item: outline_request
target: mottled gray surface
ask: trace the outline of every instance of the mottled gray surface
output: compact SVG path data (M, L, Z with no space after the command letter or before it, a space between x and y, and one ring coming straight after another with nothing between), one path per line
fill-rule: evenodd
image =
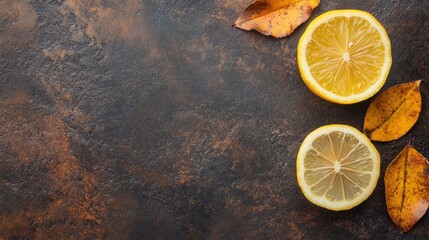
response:
M371 100L346 106L329 103L311 93L300 78L296 61L296 45L307 23L287 39L276 39L230 27L240 13L251 1L232 1L96 0L35 1L25 0L0 0L0 135L0 239L315 239L429 239L429 215L425 216L408 234L401 235L388 216L385 205L383 175L388 164L409 142L425 156L429 158L429 135L428 86L426 81L422 86L423 108L417 124L401 139L387 143L374 143L381 154L381 175L376 189L369 199L352 210L341 212L332 212L313 205L301 193L296 180L295 158L301 142L309 132L322 125L333 123L347 124L362 130L364 115ZM427 78L429 71L429 1L322 1L310 19L332 9L357 8L373 13L385 27L392 42L393 66L383 90L396 84Z

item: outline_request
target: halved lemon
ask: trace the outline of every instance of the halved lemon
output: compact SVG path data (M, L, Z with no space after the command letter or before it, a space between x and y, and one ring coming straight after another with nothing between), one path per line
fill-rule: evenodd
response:
M359 10L334 10L325 13L314 19L309 25L299 40L297 52L297 60L301 76L306 85L317 95L329 101L342 104L349 104L359 102L369 98L379 91L384 84L389 73L392 61L390 40L385 29L370 13Z
M350 209L358 205L368 198L375 188L379 177L380 167L380 157L378 152L369 139L358 130L352 127L345 125L334 124L323 126L313 131L306 137L301 146L297 158L297 178L299 186L307 199L317 205L328 209L337 211Z

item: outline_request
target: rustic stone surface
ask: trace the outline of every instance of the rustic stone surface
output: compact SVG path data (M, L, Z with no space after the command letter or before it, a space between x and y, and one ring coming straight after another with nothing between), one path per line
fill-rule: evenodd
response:
M60 0L56 1L0 0L0 135L0 239L290 239L429 239L429 215L424 216L409 233L401 236L386 212L382 177L372 196L356 208L343 212L331 212L313 205L305 199L296 182L295 157L301 142L310 131L324 124L343 123L362 129L368 101L350 106L341 106L324 101L310 92L300 78L296 62L296 46L306 24L288 38L279 40L230 27L237 16L251 1L232 1L96 0ZM392 43L393 65L384 89L390 86L427 77L429 70L429 2L425 1L322 1L310 20L330 9L356 8L372 12L386 28ZM393 142L376 145L382 157L381 177L389 163L409 142L422 154L429 158L429 136L428 85L426 81L422 84L423 108L419 121L405 137Z

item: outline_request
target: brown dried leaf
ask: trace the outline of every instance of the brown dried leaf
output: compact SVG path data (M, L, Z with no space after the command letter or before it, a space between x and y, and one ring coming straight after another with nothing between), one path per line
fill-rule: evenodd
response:
M314 8L318 6L320 0L257 0L247 7L235 22L234 26L246 30L251 30L253 29L265 35L270 35L279 38L288 36L301 24L307 20L311 15Z
M392 220L402 233L409 231L415 224L427 211L429 204L429 163L427 159L411 146L409 144L390 164L386 171L384 180L385 184L385 191L387 210Z
M414 125L418 119L421 109L421 95L419 89L421 80L397 85L390 88L380 94L370 105L365 116L364 128L364 132L372 141L383 141L381 142L391 141L399 138L406 134Z

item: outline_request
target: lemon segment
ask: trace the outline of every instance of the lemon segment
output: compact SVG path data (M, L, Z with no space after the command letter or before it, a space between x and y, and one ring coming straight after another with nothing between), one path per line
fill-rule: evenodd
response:
M321 127L315 130L306 137L301 146L297 158L297 178L299 186L307 199L316 205L335 211L350 209L358 205L370 196L376 186L378 180L380 169L380 160L379 153L368 138L355 128L345 125L334 124Z
M369 13L358 10L334 10L322 14L311 22L299 40L297 54L297 58L300 74L306 85L317 95L329 101L342 104L349 104L359 102L369 98L379 91L386 81L392 62L390 40L384 27Z

